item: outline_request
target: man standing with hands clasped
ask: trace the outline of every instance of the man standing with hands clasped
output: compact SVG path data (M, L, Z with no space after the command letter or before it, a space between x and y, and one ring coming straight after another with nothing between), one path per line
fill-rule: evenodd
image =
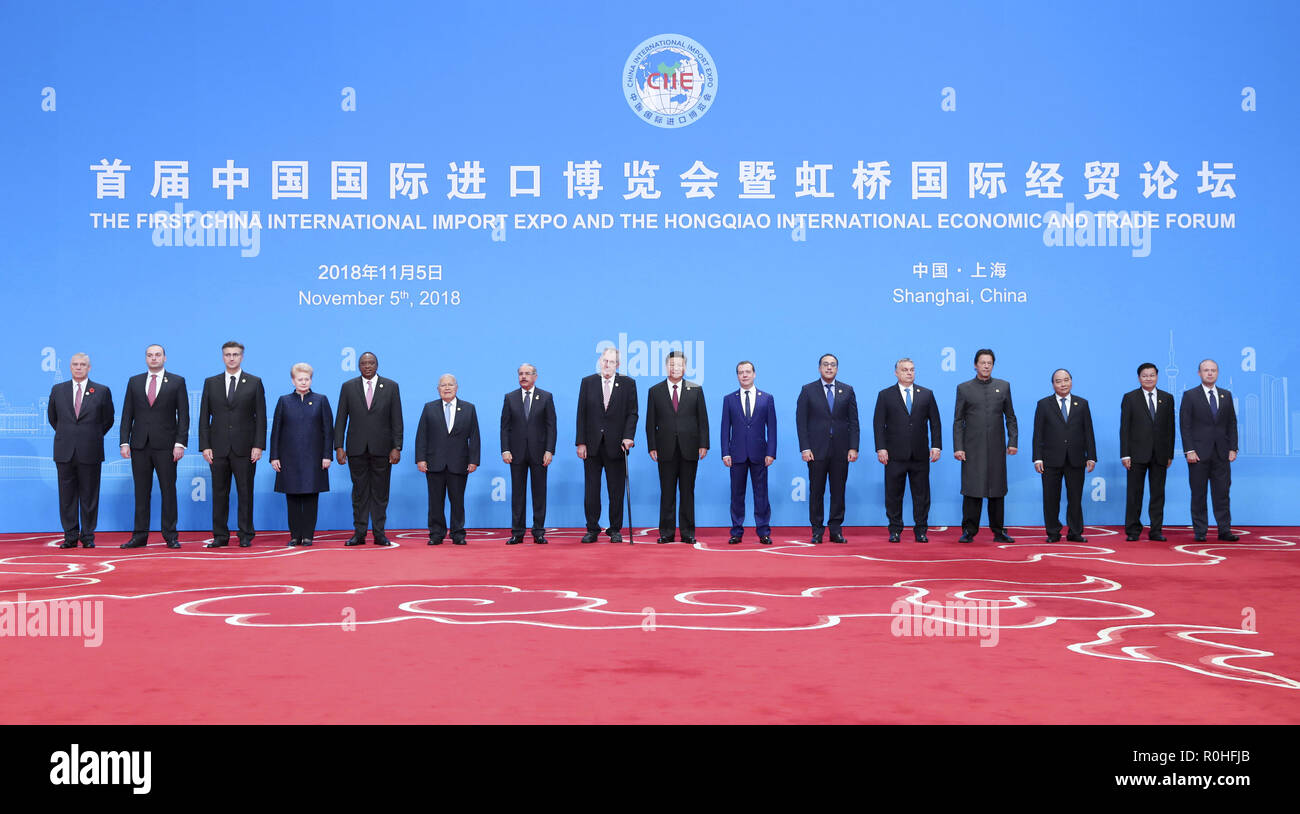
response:
M1140 387L1125 394L1121 404L1120 429L1120 449L1121 461L1127 471L1125 527L1127 541L1137 541L1142 531L1141 515L1144 481L1150 480L1148 540L1166 541L1162 531L1166 476L1173 459L1175 439L1173 394L1157 389L1158 370L1155 364L1147 362L1140 365L1138 371Z
M1082 534L1083 526L1082 493L1086 472L1093 471L1097 457L1093 427L1087 400L1071 395L1072 377L1068 370L1058 368L1051 376L1055 395L1043 398L1037 403L1032 444L1035 470L1042 475L1043 507L1047 543L1059 542L1061 526L1059 517L1062 477L1066 483L1068 542L1087 542Z

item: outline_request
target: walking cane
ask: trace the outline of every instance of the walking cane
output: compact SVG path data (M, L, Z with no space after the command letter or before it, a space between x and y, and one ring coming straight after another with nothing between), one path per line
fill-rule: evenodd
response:
M630 479L627 474L630 469L630 451L624 448L625 458L625 488L627 511L629 535L628 540L629 545L634 543L635 527L632 521L632 515L630 489Z

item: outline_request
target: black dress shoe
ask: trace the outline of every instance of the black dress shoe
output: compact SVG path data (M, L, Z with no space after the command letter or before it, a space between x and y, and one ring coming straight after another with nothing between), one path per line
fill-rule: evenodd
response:
M91 542L82 542L82 548L95 548L95 544L92 540Z
M617 532L608 534L611 543L622 543L623 541L621 534Z
M657 538L656 543L661 544L665 544L674 542L674 538L672 537L661 536Z
M1071 535L1067 534L1067 541L1072 542L1082 543L1086 543L1087 541L1086 537L1079 535Z
M823 532L814 532L811 536L811 543L816 544L821 544L823 541Z
M841 533L835 532L831 532L830 537L832 542L842 544L847 543L846 539Z
M130 541L120 545L121 548L126 549L144 547L146 546L146 542L142 541Z
M440 545L444 542L442 538L429 538L427 544L430 545Z
M742 543L742 537L733 536L728 538L728 545L734 545Z
M973 534L964 533L959 537L957 542L962 543L969 543L973 542L974 536Z
M1014 539L1012 538L1004 532L1001 532L994 534L994 542L1001 543L1014 543Z
M385 537L381 537L374 540L374 545L385 546L391 546L392 542Z
M890 532L889 537L889 543L900 543L901 539L900 533L896 532Z
M591 532L587 532L581 539L581 543L594 543L597 541L598 537L597 533Z
M239 547L251 547L251 541L240 541L239 543Z
M345 546L355 546L364 545L365 541L364 536L358 536L354 535L345 542Z
M1239 541L1240 537L1234 533L1228 532L1230 533L1220 533L1218 536L1218 540L1223 541L1234 542Z
M548 540L543 536L537 536L533 540L534 544L548 544Z
M224 547L228 546L228 542L219 542L214 540L209 542L204 545L205 548L217 548Z
M924 532L919 532L915 534L915 538L916 542L921 543L928 543L928 535Z
M1194 542L1206 542L1206 534L1194 535Z
M523 535L517 536L511 536L507 541L506 545L514 545L519 544L523 542Z
M305 538L299 541L299 545L302 546L309 547L313 545L313 538Z
M1148 535L1148 539L1152 541L1158 541L1163 542L1168 540L1162 533L1155 532Z
M1061 539L1060 534L1054 535L1047 535L1046 542L1051 543L1059 543Z
M288 547L295 547L299 545L299 540L296 538L290 538L285 545Z
M772 540L770 536L766 537L759 537L759 543L763 545L772 545Z
M62 543L58 546L62 549L75 548L77 547L78 543L77 541L66 541Z
M1139 535L1127 534L1125 539L1130 542L1139 540Z
M696 540L693 536L691 537L683 536L682 541L685 544L692 546L696 545Z
M166 547L172 549L177 549L181 548L181 544L177 541L173 540L166 543Z

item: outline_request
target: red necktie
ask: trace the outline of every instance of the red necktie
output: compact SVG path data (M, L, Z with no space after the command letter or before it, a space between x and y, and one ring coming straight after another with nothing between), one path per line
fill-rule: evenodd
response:
M154 403L156 398L156 374L151 374L150 376L147 394L148 402L151 407Z
M74 402L74 416L79 417L82 401L82 385L79 383L75 385Z

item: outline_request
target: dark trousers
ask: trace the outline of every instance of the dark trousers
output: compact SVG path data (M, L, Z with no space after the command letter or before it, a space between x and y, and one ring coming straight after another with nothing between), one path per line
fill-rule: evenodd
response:
M695 534L694 488L698 466L698 457L693 459L685 454L678 454L671 460L665 460L661 455L658 464L661 494L659 521L660 536L671 538L675 536L679 513L682 538L693 538Z
M316 527L318 512L319 493L308 493L306 494L286 494L289 535L292 540L313 540Z
M830 488L830 514L826 524L833 535L841 532L845 511L845 494L849 465L845 453L832 452L826 459L815 459L808 463L810 484L809 495L809 506L810 526L815 534L823 528L824 500L828 479Z
M75 462L56 462L59 498L60 516L65 542L93 543L97 526L98 504L102 462L79 463Z
M1150 534L1160 534L1162 530L1166 475L1168 470L1166 466L1157 461L1144 464L1133 462L1127 472L1127 481L1125 527L1127 537L1140 535L1142 528L1141 516L1144 486L1144 482L1148 480L1150 484L1149 513Z
M532 495L532 510L533 518L532 531L535 538L544 536L547 499L547 469L539 458L522 461L516 456L510 465L511 478L512 536L521 537L525 531L527 494L528 484L531 479Z
M428 492L428 523L429 539L440 542L447 534L448 528L444 511L445 504L450 500L450 531L453 541L465 539L465 509L464 500L467 482L467 473L454 473L447 470L436 472L430 471L426 473Z
M386 524L386 510L389 500L391 465L387 454L377 455L363 453L348 456L348 465L353 487L352 498L355 534L363 539L368 526L372 528L375 539L384 539Z
M1207 501L1207 485L1211 497L1215 519L1220 534L1230 533L1231 529L1229 492L1231 480L1230 464L1227 460L1202 457L1198 462L1188 465L1190 491L1191 491L1190 511L1194 533L1198 536L1205 536L1208 528Z
M228 543L230 535L228 524L231 479L233 474L238 501L237 520L239 542L251 542L255 535L253 524L253 487L255 472L255 465L247 454L241 455L231 453L226 455L214 455L211 470L213 482L213 500L212 509L214 542Z
M974 536L978 530L983 501L982 497L963 496L962 530L964 535ZM996 534L1005 533L1004 516L1004 497L988 497L988 512L990 529Z
M768 495L767 467L763 460L751 461L739 461L734 459L730 468L731 490L731 537L742 537L745 514L745 496L747 475L753 487L753 500L756 532L760 538L771 536L770 522L771 510Z
M151 516L151 497L155 472L157 477L161 501L161 530L164 541L169 542L178 540L177 524L178 516L176 479L177 475L177 465L173 458L173 448L159 449L144 448L131 450L131 464L134 487L135 509L131 542L147 542Z
M1062 525L1059 518L1062 479L1064 479L1066 490L1068 535L1081 537L1083 528L1082 493L1086 473L1084 467L1054 467L1045 465L1042 475L1043 509L1046 534L1050 536L1060 536Z
M930 504L929 472L930 462L928 457L918 460L898 460L891 456L885 467L884 477L885 503L889 533L900 533L903 528L903 502L905 482L910 481L910 485L915 533L923 534L928 531L928 512Z
M584 507L587 532L599 533L601 508L600 491L601 471L604 470L609 502L609 533L621 532L623 523L623 505L626 483L626 459L620 449L614 459L603 456L603 444L594 450L590 446L588 456L584 461Z

